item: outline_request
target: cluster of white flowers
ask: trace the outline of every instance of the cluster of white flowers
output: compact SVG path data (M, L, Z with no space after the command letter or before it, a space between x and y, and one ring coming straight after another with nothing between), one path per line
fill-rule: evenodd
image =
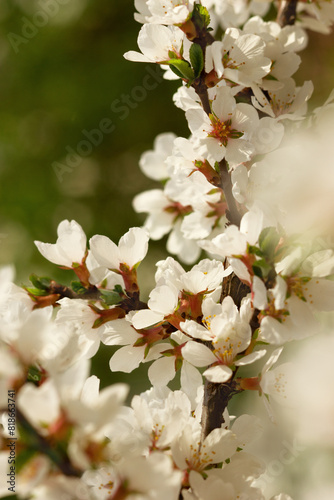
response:
M65 220L59 224L56 244L35 242L40 254L78 277L69 287L32 274L32 286L22 289L13 284L13 269L7 266L0 273L0 377L2 418L0 468L4 478L8 467L6 440L11 438L7 406L7 391L15 392L17 408L15 435L18 444L17 493L20 498L91 500L208 500L265 499L255 480L266 470L262 461L243 449L261 433L261 421L247 414L231 421L226 407L231 395L247 390L257 390L274 420L270 399L283 403L289 398L287 383L289 365L275 366L286 344L318 332L317 311L334 311L334 233L320 215L333 209L330 169L306 190L301 178L315 176L313 160L320 152L295 144L297 131L311 143L325 136L328 142L328 115L332 116L332 98L311 114L307 114L307 104L314 86L308 81L298 88L293 78L301 60L297 53L307 46L306 27L326 31L334 20L334 1L298 2L291 14L289 2L279 2L278 22L261 19L273 6L271 1L191 0L136 0L136 20L143 23L137 42L141 52L126 52L126 59L160 64L167 78L179 78L182 83L173 100L185 113L191 134L187 139L168 133L157 136L153 150L143 154L139 164L146 175L164 186L135 196L135 211L149 213L143 228L133 227L116 244L106 236L95 235L89 241L78 222ZM130 373L142 363L149 363L148 376L153 388L133 398L130 407L124 405L129 390L125 384L114 384L99 391L100 380L90 373L91 361L101 345L120 346L110 358L110 370ZM171 256L157 263L154 288L146 304L142 299L136 270L147 254L149 239L159 239L168 234L167 250L192 268L186 270ZM224 389L225 395L215 411L210 405L212 387ZM263 367L251 377L242 375L242 367L263 360ZM172 392L167 385L180 374L180 390ZM323 196L321 208L312 198L312 189ZM0 494L8 493L7 481L0 483ZM292 500L282 493L271 500ZM326 163L334 156L328 150ZM296 227L307 233L298 236Z

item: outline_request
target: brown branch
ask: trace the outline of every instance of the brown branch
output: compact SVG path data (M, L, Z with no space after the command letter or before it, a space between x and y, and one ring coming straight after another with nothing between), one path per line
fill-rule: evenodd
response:
M75 292L69 287L60 284L52 280L50 285L49 292L51 294L56 294L61 296L61 298L81 299L90 300L101 300L101 295L100 291L96 286L92 286L86 290L86 292L79 294Z
M202 413L201 419L202 433L201 441L203 441L208 434L216 428L220 428L224 422L223 415L228 403L232 396L243 391L236 389L237 383L233 380L223 384L209 382L208 380L205 380L204 389L204 395Z
M226 216L230 223L235 225L240 226L241 216L237 207L235 198L234 198L232 190L232 184L230 172L228 171L228 167L227 163L224 158L219 164L221 184L221 187L224 193L225 198L228 208L226 212Z
M202 429L202 433L201 440L203 441L208 434L216 428L220 428L224 421L223 414L232 396L241 391L236 388L236 382L232 379L225 384L213 383L205 380L201 423ZM220 185L223 191L227 205L226 215L230 223L240 226L241 216L237 207L236 201L232 192L232 184L231 177L226 160L224 159L219 163ZM242 283L234 273L224 280L222 288L221 302L227 296L231 296L239 308L242 298L250 291L248 286ZM211 107L208 95L208 88L205 80L207 75L204 68L199 78L195 80L192 85L201 101L203 109L207 115L211 115ZM205 60L205 52L207 46L213 43L214 39L209 32L199 31L197 36L193 41L201 46L204 62ZM208 342L208 347L212 349L212 344Z
M82 472L75 468L72 464L68 456L66 451L60 450L53 447L46 438L40 435L37 430L33 427L20 410L16 407L16 415L19 432L28 438L29 440L28 446L35 451L46 455L57 467L65 476L76 477L81 477Z
M294 24L296 20L296 10L298 2L298 0L281 0L277 16L276 22L282 27L289 25L294 25Z

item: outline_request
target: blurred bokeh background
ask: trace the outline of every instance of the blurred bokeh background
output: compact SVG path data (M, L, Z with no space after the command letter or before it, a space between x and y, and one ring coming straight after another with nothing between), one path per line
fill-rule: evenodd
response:
M139 171L138 162L141 153L150 148L157 133L170 131L186 136L188 132L183 113L172 105L172 96L179 84L163 80L159 71L152 65L131 63L123 59L123 53L137 48L137 36L140 26L133 19L133 0L0 0L0 265L14 263L17 270L17 284L27 284L31 272L66 281L67 275L42 258L32 241L56 242L56 227L62 219L74 219L80 223L88 236L104 234L116 241L131 227L142 224L144 219L134 213L131 204L134 194L156 186ZM315 88L311 106L317 106L326 100L334 84L334 36L311 34L309 48L302 54L303 62L297 77L299 83L312 78ZM134 377L111 374L108 368L109 350L103 349L92 370L102 378L102 386L121 379L131 383L133 393L148 386L144 369L135 372ZM166 256L163 242L151 242L148 259L140 267L146 291L153 285L154 262ZM95 131L107 126L108 131L100 135Z

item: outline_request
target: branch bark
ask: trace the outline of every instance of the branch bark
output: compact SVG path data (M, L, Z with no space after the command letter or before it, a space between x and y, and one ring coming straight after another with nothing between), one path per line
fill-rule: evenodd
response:
M236 382L232 379L225 384L213 383L205 379L201 426L202 424L202 442L209 433L216 428L220 428L224 422L223 414L232 396L241 391L237 387ZM242 215L238 209L237 204L232 192L232 186L231 175L228 169L228 164L224 158L219 165L220 173L220 185L223 191L227 205L226 215L230 223L239 227ZM231 296L235 304L240 307L241 301L250 291L249 287L240 281L241 280L233 273L225 279L222 286L221 303L226 296ZM208 93L208 88L205 82L206 74L204 68L199 78L193 83L193 87L200 99L204 110L208 116L211 112L211 108ZM212 43L212 39L208 39L204 37L196 39L196 43L200 44L203 52L203 57L205 61L205 54L206 46ZM208 347L212 348L212 344Z
M296 10L298 2L298 0L281 0L278 12L277 19L277 23L282 27L289 25L293 25L295 23L296 19Z
M28 435L30 440L29 447L37 452L44 454L50 459L65 476L76 477L81 477L82 472L75 468L72 464L66 452L53 448L46 438L40 435L37 430L33 427L20 410L16 407L16 414L18 426L21 427L25 435Z

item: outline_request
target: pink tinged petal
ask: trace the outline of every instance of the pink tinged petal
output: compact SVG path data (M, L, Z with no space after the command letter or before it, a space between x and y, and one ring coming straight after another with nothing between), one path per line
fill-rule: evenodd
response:
M178 290L172 286L163 285L157 287L151 291L149 298L148 304L149 308L155 312L163 314L164 316L173 313L178 304Z
M117 350L111 358L109 364L110 368L112 372L117 371L121 371L127 373L129 373L136 369L143 360L145 351L145 346L139 347L126 346Z
M244 366L252 363L260 359L266 355L267 351L265 350L261 350L254 352L246 356L245 356L234 363L237 366Z
M156 324L162 322L164 318L164 314L155 312L147 309L140 311L136 312L132 318L132 322L133 326L137 329L140 329L148 327Z
M138 334L128 321L124 319L117 319L107 323L100 336L101 341L106 345L123 345L134 344L138 338Z
M253 303L254 307L260 310L260 311L266 309L267 305L268 305L267 294L267 290L265 285L259 277L255 276L253 278L252 288L253 296Z
M144 229L137 227L132 228L123 236L121 238L118 245L120 262L127 264L131 268L143 260L147 253L148 249L148 243L149 239L148 232Z
M102 266L112 269L118 269L120 261L119 258L118 246L107 237L102 235L94 235L90 240L90 248L93 255L97 262Z
M159 359L153 362L148 371L148 376L150 381L153 386L166 386L175 376L175 365L174 361L175 361L174 357L166 357L164 356Z
M233 373L231 369L228 366L224 365L218 365L208 368L203 374L208 381L215 383L223 383L229 380L231 377Z
M182 349L182 356L190 363L195 366L201 367L210 365L218 360L216 358L210 349L204 345L193 341L189 341Z
M210 453L214 452L214 463L218 463L222 462L230 457L234 454L236 450L237 444L236 438L232 431L221 428L216 428L206 437L203 443L203 450L205 446L207 453L210 457Z

